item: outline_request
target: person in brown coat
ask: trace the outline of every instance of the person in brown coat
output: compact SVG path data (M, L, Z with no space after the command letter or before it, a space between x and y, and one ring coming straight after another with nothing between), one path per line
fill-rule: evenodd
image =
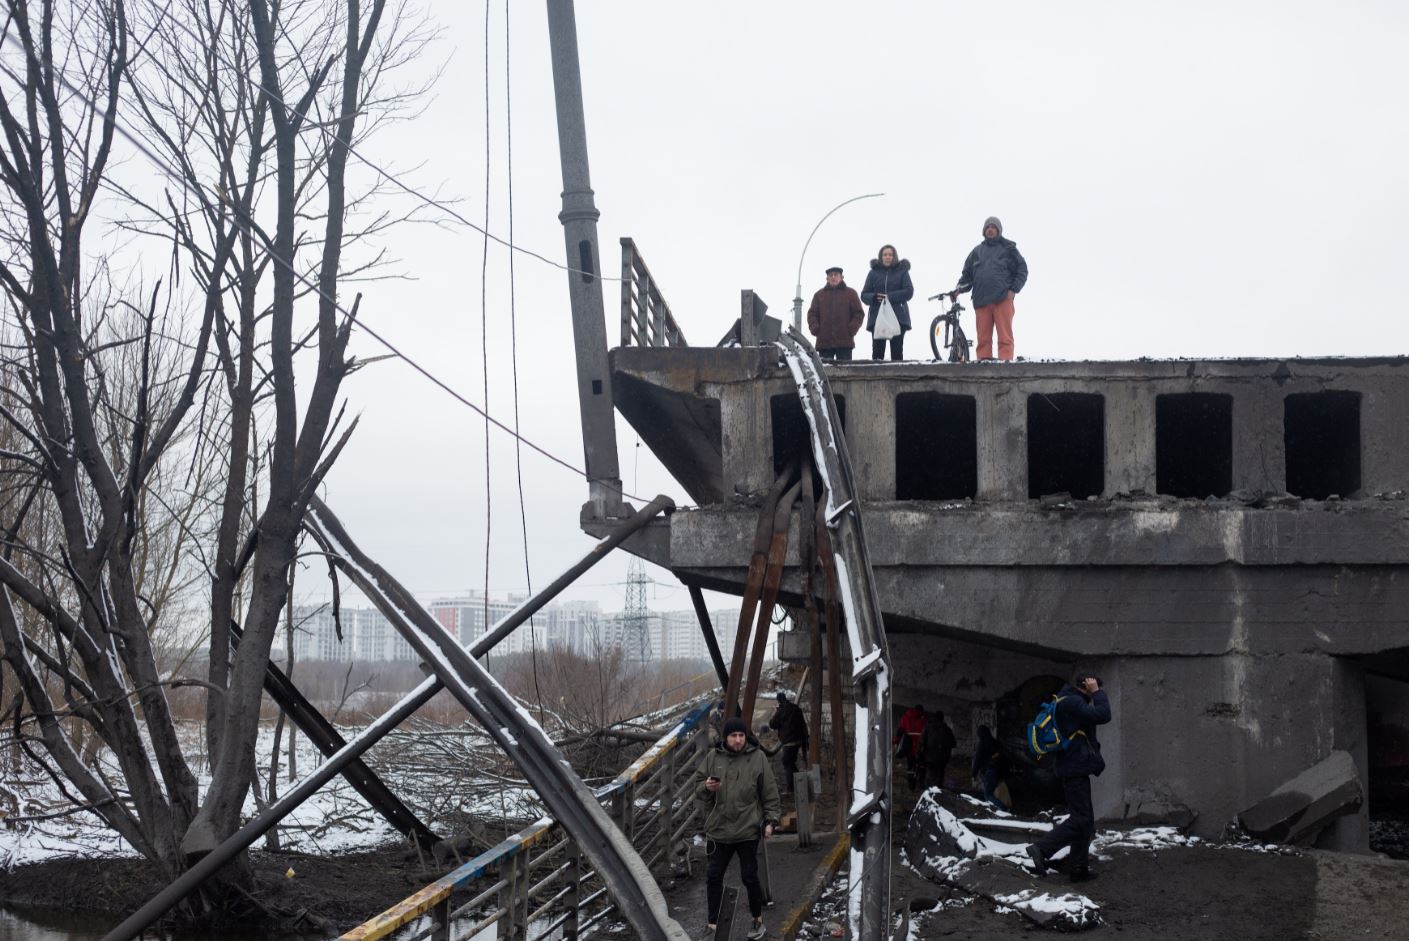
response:
M816 338L816 349L823 359L850 361L855 344L854 337L865 319L865 311L855 290L846 286L840 266L826 269L826 285L815 293L808 311L808 328Z

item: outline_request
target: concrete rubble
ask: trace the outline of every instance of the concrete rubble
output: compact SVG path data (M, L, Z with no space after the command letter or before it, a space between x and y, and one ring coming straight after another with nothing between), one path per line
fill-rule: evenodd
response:
M1238 822L1248 834L1265 841L1306 845L1312 843L1324 828L1338 817L1358 811L1363 801L1363 788L1354 759L1348 752L1338 750L1275 789L1266 797L1238 815Z
M932 788L922 796L910 818L906 835L906 853L909 864L927 878L987 899L1000 908L1015 911L1038 927L1070 931L1096 927L1100 922L1098 905L1086 896L1052 887L1024 868L1026 842L1051 824L1018 820L1010 815L993 812L965 796ZM1011 833L1009 842L977 834L976 828L988 833Z

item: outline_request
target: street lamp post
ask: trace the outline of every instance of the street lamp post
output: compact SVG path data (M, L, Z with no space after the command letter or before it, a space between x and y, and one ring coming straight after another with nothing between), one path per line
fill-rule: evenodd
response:
M859 195L846 200L831 209L821 218L807 238L799 262L793 306L794 327L800 334L802 319L801 273L807 249L813 237L824 222L834 213L842 207L858 200L883 196L883 193Z

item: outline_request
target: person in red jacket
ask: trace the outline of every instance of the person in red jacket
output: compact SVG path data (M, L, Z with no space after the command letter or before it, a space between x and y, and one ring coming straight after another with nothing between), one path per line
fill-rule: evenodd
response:
M907 709L902 715L892 744L897 746L896 756L905 759L908 783L913 790L917 782L917 770L920 752L920 741L929 718L923 706L918 704Z
M860 328L865 316L865 311L855 290L845 284L842 267L826 268L826 285L815 293L808 311L808 327L816 339L816 348L821 358L841 361L851 361L855 344L854 337Z

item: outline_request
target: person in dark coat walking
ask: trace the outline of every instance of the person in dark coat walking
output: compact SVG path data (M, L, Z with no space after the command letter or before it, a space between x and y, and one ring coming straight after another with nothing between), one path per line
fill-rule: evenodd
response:
M945 771L956 743L954 733L945 720L944 711L937 710L928 720L921 735L920 742L920 757L924 774L923 779L925 788L943 787Z
M981 360L993 358L992 337L996 327L998 337L998 359L1010 361L1014 355L1013 321L1015 316L1014 298L1024 287L1028 277L1028 267L1015 242L1002 236L1002 222L995 216L989 216L983 224L983 241L971 251L966 260L959 280L954 289L956 294L972 289L972 302L975 308L978 340L977 357Z
M734 855L739 857L740 878L746 889L753 922L746 938L757 941L766 934L762 920L764 893L758 874L758 843L772 836L782 808L770 763L758 747L748 742L748 728L741 718L731 717L723 724L723 739L717 747L706 752L698 767L692 783L695 798L704 813L704 833L708 853L707 874L707 919L711 934L717 926L722 902L724 876Z
M782 763L785 773L784 790L791 795L794 790L794 776L798 770L798 755L807 749L809 741L809 734L805 717L800 707L788 700L786 692L780 690L777 694L778 705L768 724L770 728L777 730L782 750Z
M894 246L888 244L881 247L877 258L873 259L860 298L868 307L866 330L873 332L882 300L888 299L901 328L901 333L890 339L890 360L899 362L903 357L904 334L912 327L907 302L915 295L910 273L910 262L900 258ZM872 360L881 360L885 355L886 339L872 339Z
M816 348L821 358L842 361L851 361L855 344L854 337L859 330L864 316L864 310L855 290L845 284L842 267L826 268L826 285L815 293L808 311L807 319L809 330L816 339Z
M1000 743L985 724L978 727L977 739L971 767L972 777L981 782L985 799L1000 810L1010 810L997 795L997 789L1005 777L1008 769L1008 759Z
M1054 719L1062 736L1070 740L1070 747L1056 753L1056 772L1061 781L1069 816L1040 839L1026 848L1038 876L1046 872L1049 858L1063 846L1070 846L1069 877L1075 883L1095 878L1089 866L1089 848L1095 832L1095 821L1091 795L1091 777L1099 775L1105 767L1096 733L1096 726L1110 722L1112 717L1109 700L1097 677L1088 673L1079 673L1060 691Z

